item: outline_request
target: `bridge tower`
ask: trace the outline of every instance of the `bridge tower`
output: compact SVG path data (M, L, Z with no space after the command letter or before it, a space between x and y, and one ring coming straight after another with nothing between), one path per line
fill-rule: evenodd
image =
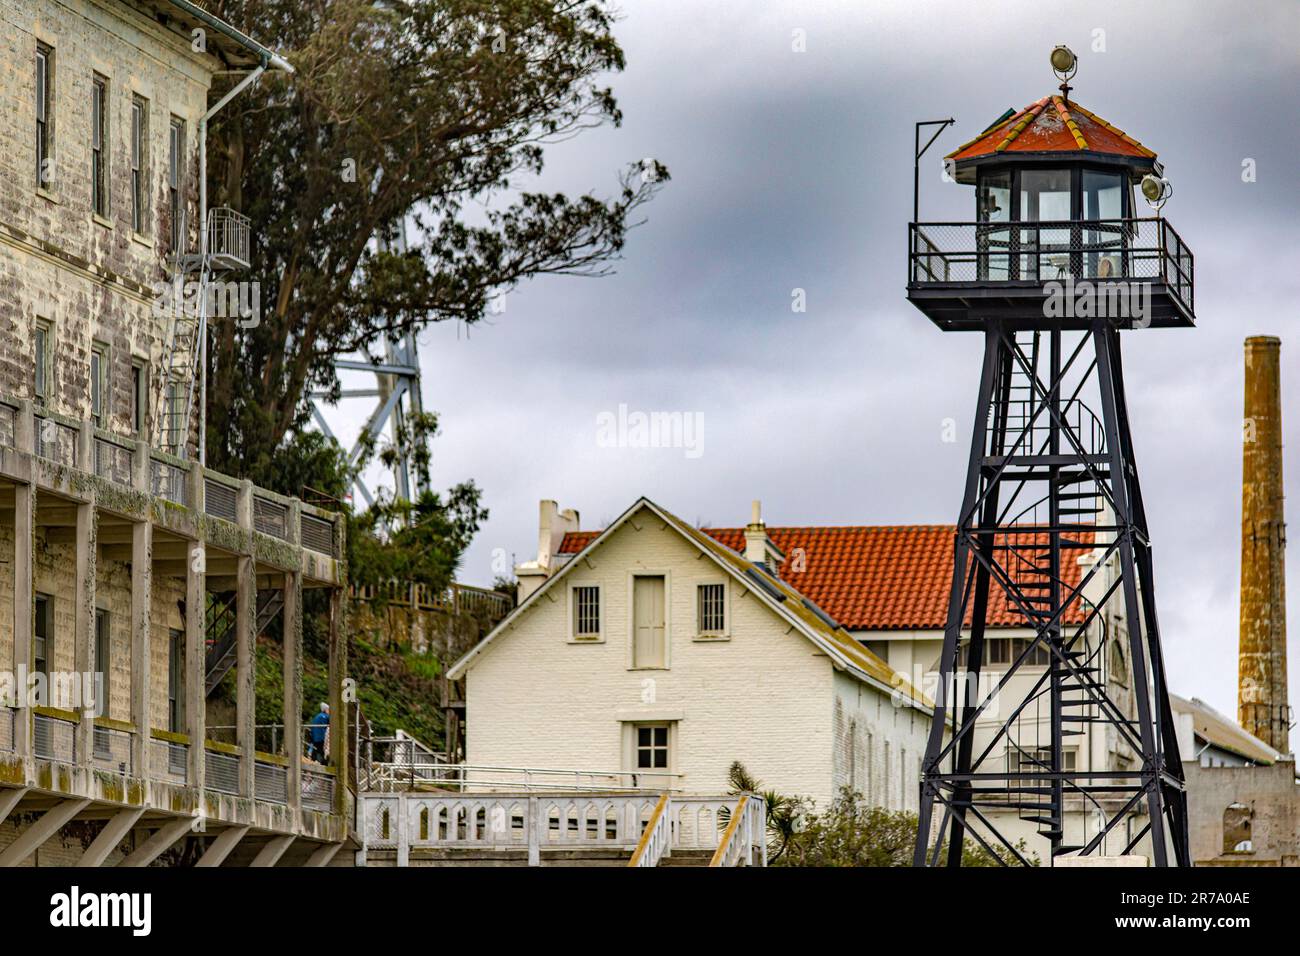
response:
M965 487L954 542L954 565L932 726L922 772L916 864L959 866L964 848L982 847L1011 862L1057 864L1066 856L1146 855L1154 865L1189 865L1185 790L1162 658L1147 519L1135 458L1122 372L1120 331L1194 325L1192 254L1159 211L1171 190L1153 151L1072 100L1075 55L1059 46L1051 56L1060 91L1004 115L945 159L953 179L976 189L973 221L910 223L908 299L942 330L982 332L984 350ZM1006 641L985 634L990 621L1023 636ZM1156 213L1139 209L1140 195Z

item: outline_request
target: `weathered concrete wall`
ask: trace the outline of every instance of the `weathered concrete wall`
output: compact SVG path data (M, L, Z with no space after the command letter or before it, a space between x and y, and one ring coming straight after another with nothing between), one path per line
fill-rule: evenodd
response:
M122 5L73 0L0 0L0 76L5 76L3 108L0 112L0 286L6 293L0 300L0 390L15 398L34 396L34 330L38 318L51 324L53 339L48 408L59 413L85 418L90 406L89 355L95 341L108 347L106 427L125 434L132 430L131 359L147 359L156 370L165 342L167 323L151 314L157 283L165 278L164 255L171 229L167 188L170 118L186 120L185 192L191 224L197 215L197 124L206 107L209 74L203 60L179 38ZM91 206L91 83L95 72L108 79L108 216L96 217ZM35 147L35 56L38 41L52 48L52 181L38 189ZM132 230L130 190L131 103L135 95L147 100L146 225L140 235Z
M1295 764L1290 761L1281 761L1271 766L1235 767L1208 767L1184 763L1188 792L1190 841L1193 861L1198 865L1300 865L1300 791L1295 782ZM1225 814L1235 805L1244 806L1253 852L1232 852L1230 846L1225 850ZM1242 831L1234 829L1233 844ZM1234 810L1232 816L1238 818L1242 811Z

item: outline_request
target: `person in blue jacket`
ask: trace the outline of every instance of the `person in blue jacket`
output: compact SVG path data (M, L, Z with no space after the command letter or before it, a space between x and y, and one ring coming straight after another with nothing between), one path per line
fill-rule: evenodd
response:
M318 763L324 764L327 762L325 745L330 717L330 709L327 703L321 702L319 711L309 723L311 745L308 757Z

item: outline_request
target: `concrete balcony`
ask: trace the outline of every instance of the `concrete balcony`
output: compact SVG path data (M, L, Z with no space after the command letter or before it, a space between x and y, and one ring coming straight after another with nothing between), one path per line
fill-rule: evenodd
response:
M99 825L97 837L75 863L146 865L191 836L189 859L209 866L240 857L260 865L329 861L347 835L351 793L338 782L346 778L346 711L341 702L347 654L340 623L346 594L343 554L345 528L341 517L158 451L137 441L0 396L0 596L12 599L12 612L0 619L0 738L0 866L20 863L54 840L69 823ZM329 621L332 766L306 761L302 738L302 691L302 626L304 593L326 593ZM282 744L276 754L257 750L253 670L258 632L257 595L269 589L283 602L278 628L284 683ZM232 606L234 706L210 699L207 677L210 607L217 594ZM213 740L207 730L211 711L234 725L232 742Z

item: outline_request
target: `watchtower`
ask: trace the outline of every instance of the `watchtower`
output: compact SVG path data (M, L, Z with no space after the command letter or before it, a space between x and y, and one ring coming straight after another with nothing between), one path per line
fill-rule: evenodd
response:
M985 345L964 494L954 544L954 566L933 723L923 766L916 865L960 865L965 837L1011 861L1031 862L1018 845L1026 832L1046 841L1050 857L1147 854L1155 865L1188 865L1186 799L1161 650L1146 515L1135 462L1122 374L1120 330L1193 326L1193 255L1159 212L1171 190L1154 152L1070 98L1075 56L1060 46L1051 55L1061 90L1004 115L945 159L953 180L975 187L976 210L972 222L910 222L908 299L944 331L982 331ZM999 643L992 657L984 626L993 615L1024 623L1023 639ZM1139 216L1140 193L1156 215Z

